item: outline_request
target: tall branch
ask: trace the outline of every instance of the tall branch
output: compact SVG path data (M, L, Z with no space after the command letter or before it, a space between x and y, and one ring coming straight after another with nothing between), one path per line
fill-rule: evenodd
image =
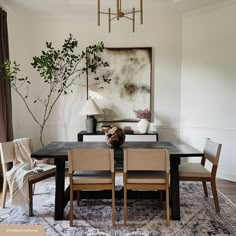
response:
M55 50L51 43L46 42L46 51L42 51L42 55L33 57L33 62L30 64L39 72L41 80L48 85L48 93L45 99L40 96L33 96L36 97L32 103L37 104L38 101L43 107L43 115L40 119L36 117L38 114L33 112L26 99L28 99L30 82L27 77L23 78L18 78L17 75L20 70L19 65L14 62L5 62L5 70L7 77L11 82L11 86L21 98L30 114L34 120L40 127L40 142L44 147L43 136L44 128L57 102L62 95L65 95L72 90L71 88L77 79L87 72L96 73L96 70L100 67L104 67L108 66L108 62L102 62L101 58L98 54L102 52L104 48L103 42L99 42L98 44L92 45L86 48L86 54L83 50L79 55L74 52L78 46L78 42L71 34L68 39L65 40L61 50ZM83 60L85 60L85 66L78 67ZM92 64L87 60L87 56L92 59ZM24 88L26 88L26 94Z

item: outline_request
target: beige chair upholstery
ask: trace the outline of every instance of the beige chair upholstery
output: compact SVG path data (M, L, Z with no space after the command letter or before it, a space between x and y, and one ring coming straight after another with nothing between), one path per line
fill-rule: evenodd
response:
M70 226L74 225L73 224L73 191L77 190L77 202L79 206L79 196L80 190L112 190L112 224L115 225L115 183L114 160L114 151L111 149L73 149L68 151L69 170L68 174L70 179Z
M215 205L216 211L220 211L219 203L218 198L216 186L216 174L220 155L222 144L219 144L209 139L206 139L204 150L204 154L205 154L201 161L201 163L182 163L179 167L179 180L182 181L201 181L203 185L204 192L206 197L208 197L208 194L206 182L210 182L211 184L212 191ZM211 171L210 171L204 167L205 163L207 159L212 165Z
M169 225L170 223L169 198L169 171L170 167L169 156L169 151L165 149L124 149L124 168L123 172L124 190L124 223L126 226L127 220L127 190L162 190L166 191L166 224Z
M13 168L16 161L14 145L13 141L9 142L6 142L0 143L0 152L1 160L3 171L3 181L2 202L2 207L5 208L6 197L7 191L7 183L6 174L8 170L9 163L13 163ZM56 168L54 165L42 164L36 164L36 167L41 167L42 171L38 173L32 173L32 174L28 176L29 190L29 200L28 198L29 204L29 216L33 216L33 185L38 182L45 179L50 177L55 176ZM32 144L30 139L30 148L32 151Z

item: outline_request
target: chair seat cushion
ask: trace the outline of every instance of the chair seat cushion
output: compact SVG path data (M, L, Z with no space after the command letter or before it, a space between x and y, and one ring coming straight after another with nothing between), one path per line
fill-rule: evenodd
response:
M165 172L161 171L128 171L127 174L127 183L159 183L157 184L164 183L162 184L166 183L166 177Z
M92 184L101 183L103 184L108 183L112 183L112 175L110 171L75 171L73 174L73 183L76 184L85 184L83 183Z
M179 176L182 177L211 177L211 173L202 165L199 163L182 163L179 167Z
M35 170L36 169L40 170L39 172L35 173L34 173L28 177L29 179L29 181L37 179L48 175L56 172L56 167L55 165L45 164L36 164Z

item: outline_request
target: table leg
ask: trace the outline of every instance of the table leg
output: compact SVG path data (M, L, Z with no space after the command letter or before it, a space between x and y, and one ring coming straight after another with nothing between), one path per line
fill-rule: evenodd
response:
M174 220L180 220L180 206L179 187L179 171L180 157L172 156L170 158L170 166L171 166L170 170L171 174L170 181L170 191L171 199L170 197L171 205L171 218Z
M65 201L64 196L65 178L65 160L57 159L55 159L56 171L56 185L55 202L55 206L54 219L57 220L62 220L63 218Z

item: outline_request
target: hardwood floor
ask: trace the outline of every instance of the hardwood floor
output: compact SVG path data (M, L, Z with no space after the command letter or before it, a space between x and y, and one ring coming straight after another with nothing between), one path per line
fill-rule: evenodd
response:
M236 204L236 182L229 181L221 179L217 179L217 184L216 182L217 188L217 189L223 193L225 195L235 204Z
M223 193L225 195L235 204L236 204L236 182L234 182L226 180L221 179L217 179L217 184L216 182L217 188L217 189ZM0 183L0 209L2 205L2 186ZM7 195L7 200L9 197L9 192ZM209 190L210 192L210 189Z

